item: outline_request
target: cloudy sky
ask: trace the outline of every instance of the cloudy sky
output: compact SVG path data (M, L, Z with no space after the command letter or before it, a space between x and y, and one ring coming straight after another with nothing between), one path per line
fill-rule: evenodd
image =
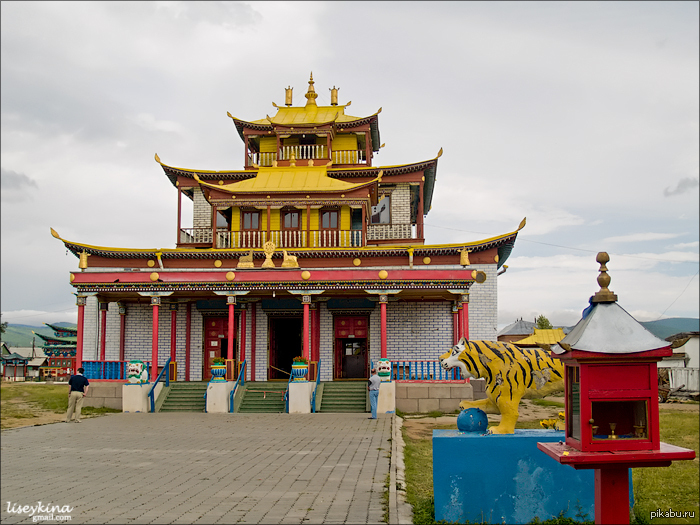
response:
M271 103L284 104L284 87L294 86L295 105L301 105L311 70L320 104L329 104L329 87L340 87L340 102L353 101L347 113L365 117L383 107L379 123L383 148L374 163L381 166L432 159L442 148L432 209L426 218L427 243L459 243L514 231L523 217L528 219L499 283L499 326L544 314L555 324L574 325L597 286L596 252L608 251L612 289L625 309L642 321L671 317L698 317L699 3L695 2L21 2L1 2L1 320L24 324L77 320L69 275L79 261L50 235L50 226L67 240L102 246L141 248L175 247L176 192L154 160L155 152L167 165L210 170L243 169L243 145L226 113L251 121L275 113Z

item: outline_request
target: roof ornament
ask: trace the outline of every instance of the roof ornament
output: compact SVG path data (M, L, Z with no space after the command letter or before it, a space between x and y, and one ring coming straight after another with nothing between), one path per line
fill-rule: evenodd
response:
M312 71L311 73L309 83L309 87L307 93L304 95L307 99L306 107L311 106L316 106L316 101L315 99L319 96L315 92L313 85L314 85L313 76Z
M339 88L334 87L329 89L331 92L331 105L336 106L338 105L338 92Z
M285 90L285 105L288 106L292 106L292 93L293 89L290 85Z
M591 303L611 303L617 301L617 295L607 288L611 280L610 276L607 273L606 263L610 260L608 253L604 252L599 252L597 255L596 260L600 265L600 273L597 279L597 281L601 288L590 300Z

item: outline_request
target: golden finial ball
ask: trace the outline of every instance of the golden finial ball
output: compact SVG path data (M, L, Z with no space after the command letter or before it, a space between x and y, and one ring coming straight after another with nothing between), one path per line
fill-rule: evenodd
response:
M220 260L216 260L214 263L215 267L220 268L222 265L222 261Z
M159 276L160 275L156 272L154 272L150 274L150 279L151 281L155 281L158 280Z
M309 279L311 275L310 272L305 270L301 274L302 279L307 280Z
M233 272L229 272L226 274L226 278L229 282L230 281L234 280L235 276L235 273Z
M379 278L383 280L387 278L388 276L388 272L385 270L381 270L378 274Z
M353 261L354 266L360 266L361 264L361 259L357 258L356 257Z

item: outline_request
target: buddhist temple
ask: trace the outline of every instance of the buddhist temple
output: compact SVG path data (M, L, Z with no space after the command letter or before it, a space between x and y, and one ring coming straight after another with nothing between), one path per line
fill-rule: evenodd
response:
M330 88L330 105L320 106L312 74L301 105L294 106L291 86L286 89L284 106L273 103L274 115L250 121L228 115L242 143L244 162L242 169L211 171L178 167L177 152L159 151L154 160L172 185L172 193L153 197L177 200L178 212L173 221L174 238L164 238L161 245L171 248L136 249L90 245L62 238L56 231L50 230L79 261L69 278L78 298L77 366L85 362L141 360L152 363L150 378L171 358L177 381L208 381L214 358L225 358L228 366L227 379L234 380L245 362L246 382L288 381L293 357L304 356L311 362L310 376L324 382L366 380L377 359L437 361L437 356L461 337L496 340L497 319L497 273L510 254L524 221L508 233L474 242L432 245L425 242L424 219L432 208L441 148L435 143L435 157L397 165L378 165L376 159L381 146L379 127L380 110L361 118L348 114L350 103L338 103L339 88ZM192 201L192 223L186 222L182 211L186 200ZM254 110L263 115L265 109L241 107L236 114ZM399 140L412 140L410 129Z

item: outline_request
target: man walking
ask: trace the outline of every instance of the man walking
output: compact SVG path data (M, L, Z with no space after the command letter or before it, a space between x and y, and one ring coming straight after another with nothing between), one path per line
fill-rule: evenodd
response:
M80 419L83 400L88 391L89 385L89 381L83 376L84 368L80 367L76 375L72 375L69 381L69 394L68 410L66 418L66 423L70 422L75 410L75 422L80 424Z
M368 386L370 403L372 416L368 419L377 419L377 406L380 386L381 380L377 374L376 368L372 368L371 372L371 376L368 382Z

